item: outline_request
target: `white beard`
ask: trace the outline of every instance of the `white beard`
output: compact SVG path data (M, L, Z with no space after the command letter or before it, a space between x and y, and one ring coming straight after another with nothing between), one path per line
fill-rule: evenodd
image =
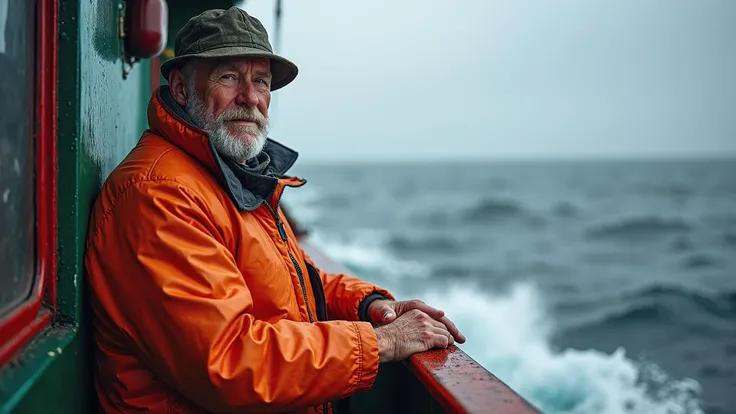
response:
M190 93L187 99L185 110L198 127L208 132L210 141L221 156L232 161L242 163L258 155L264 148L268 132L268 118L263 116L255 107L226 111L218 117L214 115L195 92L194 85L190 83L189 88ZM245 139L240 139L230 134L223 118L233 111L249 112L249 116L255 119L247 119L256 122L259 126L240 127L243 132L254 134L255 138Z

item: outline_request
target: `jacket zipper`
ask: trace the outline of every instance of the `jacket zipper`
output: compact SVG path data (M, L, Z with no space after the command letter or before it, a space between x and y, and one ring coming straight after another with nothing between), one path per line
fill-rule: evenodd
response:
M275 220L279 234L282 240L286 245L288 254L294 266L298 276L309 319L312 324L314 322L314 318L310 309L303 273L301 268L292 254L287 242L288 238L284 227L277 213L280 201L280 194L276 202L276 207L275 211L265 199L264 203L272 214ZM329 403L322 404L323 414L329 414Z
M274 217L278 230L280 236L282 240L286 245L287 252L297 273L307 310L309 321L313 323L314 319L310 307L307 294L306 287L302 270L292 253L288 245L288 237L282 222L281 221L277 212L279 206L280 196L276 203L276 210L273 209L268 202L264 200L264 202Z

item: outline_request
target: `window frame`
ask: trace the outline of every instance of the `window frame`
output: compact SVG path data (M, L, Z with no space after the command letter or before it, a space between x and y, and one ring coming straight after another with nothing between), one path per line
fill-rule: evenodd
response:
M58 6L56 0L40 0L35 2L36 10L32 21L34 37L32 41L35 57L34 68L35 100L34 107L36 116L33 123L35 139L34 158L36 176L34 180L35 188L35 276L30 296L13 310L0 320L0 367L4 365L13 355L49 324L56 313L57 304L56 291L57 261L57 155L56 139L57 131Z

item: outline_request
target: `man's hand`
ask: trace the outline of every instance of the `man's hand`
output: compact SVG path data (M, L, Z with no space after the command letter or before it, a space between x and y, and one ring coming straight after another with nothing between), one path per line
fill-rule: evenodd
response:
M433 348L446 348L453 343L453 337L442 322L436 320L420 310L413 309L396 318L393 323L375 328L376 335L378 340L379 356L379 362L401 361L416 353L426 351Z
M435 320L441 322L451 334L455 341L462 344L467 340L459 331L455 324L447 318L442 310L436 309L426 304L420 300L414 300L397 302L389 300L374 300L369 306L367 312L368 316L372 323L377 324L387 324L392 322L406 313L412 310L419 310L428 315Z

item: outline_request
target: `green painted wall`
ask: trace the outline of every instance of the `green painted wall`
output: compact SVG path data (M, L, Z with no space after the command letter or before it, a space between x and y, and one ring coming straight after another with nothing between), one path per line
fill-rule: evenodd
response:
M104 180L135 144L147 125L145 112L151 93L150 88L151 71L149 61L144 61L136 65L125 80L122 76L121 47L117 32L118 0L92 0L72 1L60 0L59 56L58 189L58 315L53 324L25 347L18 357L0 371L0 413L57 413L82 414L96 412L97 405L92 378L93 351L83 268L83 255L90 208ZM356 395L351 404L354 412L441 412L439 407L402 364L383 366L373 391ZM170 4L169 47L173 47L174 37L181 26L191 17L208 8L227 8L231 4L228 0L207 2L178 0L174 9Z
M58 315L53 324L25 347L18 357L0 371L0 413L86 413L95 411L96 403L92 381L93 347L88 313L85 305L88 301L83 268L83 256L90 209L104 180L135 144L147 125L146 108L151 95L151 61L144 60L135 66L124 81L122 74L122 42L118 40L117 24L119 0L60 0L59 42L58 135ZM173 47L174 38L182 24L206 8L229 7L230 1L180 1L170 3L169 46Z
M90 413L95 406L92 378L92 346L88 318L85 307L87 303L82 261L90 208L105 178L135 144L148 123L144 112L150 97L150 63L144 61L135 66L125 81L122 77L121 46L117 32L118 0L60 1L59 60L58 189L58 240L59 268L57 281L58 293L58 316L53 325L26 347L18 358L0 373L0 412L29 413Z

